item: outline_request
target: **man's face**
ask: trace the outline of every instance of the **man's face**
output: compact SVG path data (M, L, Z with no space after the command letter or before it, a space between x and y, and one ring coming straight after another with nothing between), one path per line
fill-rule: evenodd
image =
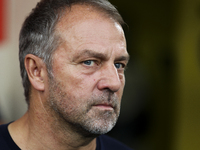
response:
M57 25L57 30L62 38L63 42L56 51L53 56L53 77L49 79L49 94L48 103L54 112L68 124L79 130L78 131L82 130L94 134L103 134L111 130L115 124L119 115L121 99L125 82L124 69L128 61L128 54L126 50L126 44L123 31L120 25L111 19L103 17L96 12L88 10L86 6L73 6L68 18L64 17Z

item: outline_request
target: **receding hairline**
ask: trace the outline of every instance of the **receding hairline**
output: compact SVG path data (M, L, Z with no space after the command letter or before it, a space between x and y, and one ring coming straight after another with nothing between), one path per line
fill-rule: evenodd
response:
M89 12L91 13L93 12L97 14L97 16L101 16L101 17L113 20L115 22L116 22L121 25L121 26L125 24L124 20L123 19L119 13L117 12L114 16L114 13L109 13L108 10L105 9L97 5L92 4L88 3L84 2L86 3L75 3L71 5L68 9L66 8L67 6L64 8L61 14L59 21L58 20L57 25L64 17L69 16L68 18L70 18L72 13L75 11L77 17L78 15L82 16L82 18L86 18L90 16L86 16L84 16L84 13L87 13L87 14L88 15L88 11Z
M104 6L107 4L101 5L99 2L99 5L97 1L97 3L90 1L78 1L74 3L72 3L69 7L70 9L67 9L70 11L73 6L74 7L79 6L91 8L91 10L101 13L102 15L106 17L111 18L117 22L121 25L125 24L125 23L122 17L116 8L110 3L108 5L110 6ZM64 8L65 10L65 7Z

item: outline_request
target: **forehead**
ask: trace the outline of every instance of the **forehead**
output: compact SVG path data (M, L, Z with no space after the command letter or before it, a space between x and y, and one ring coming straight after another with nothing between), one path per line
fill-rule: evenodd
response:
M62 18L58 23L56 27L56 30L59 35L64 43L67 45L71 45L74 46L69 48L75 50L76 50L78 46L84 45L88 44L98 46L104 48L108 48L109 50L108 46L113 47L121 47L122 50L126 49L126 43L123 30L120 24L119 24L111 18L109 18L99 11L90 6L86 5L75 5L69 10L71 11L66 11L65 15Z
M73 6L69 9L67 9L56 26L56 31L61 35L63 34L61 33L66 33L66 31L69 32L71 28L72 28L78 24L85 22L85 25L88 26L89 24L91 27L94 22L98 23L96 24L106 22L111 24L111 21L114 26L110 28L114 28L118 27L116 28L122 31L120 32L123 32L123 29L122 29L120 24L115 21L115 20L111 18L104 12L100 10L99 10L93 6L87 5L81 5L75 4L77 5L71 5ZM103 25L100 25L99 28L100 29L104 27ZM82 29L86 28L84 27L84 25Z

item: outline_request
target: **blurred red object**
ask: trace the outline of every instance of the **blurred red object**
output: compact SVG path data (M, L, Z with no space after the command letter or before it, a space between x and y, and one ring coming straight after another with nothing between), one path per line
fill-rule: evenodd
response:
M5 13L5 0L0 0L0 42L2 42L4 40L5 36L5 23L4 25L5 21L5 17L4 19Z

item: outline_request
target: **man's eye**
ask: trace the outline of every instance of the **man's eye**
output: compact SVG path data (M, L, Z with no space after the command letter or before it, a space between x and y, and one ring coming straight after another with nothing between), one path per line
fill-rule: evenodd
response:
M83 65L84 64L88 66L90 66L94 65L95 62L91 60L85 60L87 61L83 61Z
M125 66L125 65L121 63L115 63L115 67L118 69L126 67Z

